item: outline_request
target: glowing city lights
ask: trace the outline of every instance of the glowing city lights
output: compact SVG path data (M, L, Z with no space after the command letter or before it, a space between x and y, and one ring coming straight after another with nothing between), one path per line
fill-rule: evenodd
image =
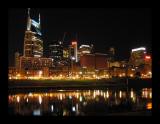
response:
M109 98L109 92L107 90L107 96L105 97Z
M19 104L20 100L20 97L18 95L17 97L17 101Z
M74 113L76 109L75 110L75 106L74 107L73 105L72 110Z
M9 114L22 115L30 115L35 116L39 115L46 116L44 115L59 116L74 116L107 115L128 115L141 114L145 112L149 113L152 108L152 53L151 46L146 44L148 42L152 42L147 38L143 38L144 33L133 37L125 36L128 38L122 37L117 37L116 34L120 35L125 32L110 32L109 36L115 35L114 39L105 43L105 39L107 42L107 35L103 34L104 30L113 29L114 24L106 29L99 30L95 34L93 24L90 30L82 32L77 28L74 32L72 25L68 27L72 29L67 29L63 37L58 35L62 34L61 29L55 35L52 31L53 36L50 40L46 38L49 36L42 36L41 32L46 32L41 30L51 31L54 26L51 23L49 28L41 26L40 15L39 16L39 21L35 21L30 14L30 9L28 9L28 15L26 19L21 21L25 21L28 24L20 27L26 27L19 35L15 26L9 28L12 33L9 43L11 43L9 50L16 52L14 57L12 52L9 56L10 58L8 70L8 89L9 93L8 96ZM15 44L21 34L23 34L23 41L21 41L21 48L18 48L17 44ZM79 18L75 21L87 21L88 17L84 18L78 13ZM71 16L66 15L68 21L70 22L69 18L73 20L75 19L73 12L73 9ZM53 15L56 11L51 14L51 9L50 8L46 15ZM13 31L14 29L17 36L12 36ZM135 16L138 11L133 14L135 19L139 21ZM134 31L138 30L136 26L129 26L135 28ZM60 19L58 18L50 18L50 20ZM18 18L25 15L20 15L14 18ZM126 11L124 16L129 16ZM100 15L106 15L101 11ZM115 12L109 14L115 16ZM136 22L134 25L138 22L131 19L131 21ZM99 15L97 10L96 14L94 16ZM79 22L76 25L81 28L85 27L78 26ZM122 29L122 26L115 28ZM99 16L94 17L99 20ZM119 21L119 18L113 18L115 19ZM58 27L54 27L55 31ZM132 36L134 32L130 32ZM42 18L45 20L49 20L49 19ZM53 24L57 26L60 24ZM134 41L137 43L130 43ZM62 30L64 25L61 26ZM36 13L32 15L36 16ZM107 14L105 20L107 20ZM101 27L105 27L102 24ZM92 34L89 36L86 34ZM93 17L91 20L94 21ZM56 22L50 21L52 23Z
M82 97L81 95L79 99L80 101L81 103L82 101Z
M151 59L151 56L145 56L145 59Z
M77 43L78 42L74 41L73 40L72 45L77 45Z
M60 100L64 99L63 98L61 93L60 96Z
M152 110L152 103L150 101L148 104L147 102L146 108L150 110L151 108Z
M122 98L122 91L119 92L119 97Z
M131 98L135 97L134 96L133 91L131 91Z
M55 111L54 110L54 106L52 104L51 106L51 112Z
M81 45L80 48L87 47L91 47L88 45Z
M43 97L39 96L39 104L43 103L42 102L42 98Z
M146 49L145 47L142 47L138 48L132 49L132 52L143 50L147 50Z

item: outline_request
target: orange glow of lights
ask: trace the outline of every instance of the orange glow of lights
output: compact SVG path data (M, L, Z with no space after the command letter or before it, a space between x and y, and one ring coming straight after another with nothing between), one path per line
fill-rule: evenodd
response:
M146 108L148 109L152 109L152 103L150 102L151 103L147 103Z
M151 59L151 56L145 56L145 59Z
M75 41L71 43L73 44L71 45L77 45L77 42Z
M17 101L19 104L20 100L20 97L18 95L17 97Z

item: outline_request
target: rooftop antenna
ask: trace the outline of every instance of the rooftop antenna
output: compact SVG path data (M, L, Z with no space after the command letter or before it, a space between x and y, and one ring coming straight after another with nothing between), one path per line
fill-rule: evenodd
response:
M31 29L31 25L30 12L30 8L28 8L28 13L27 26L27 30L30 30Z
M30 17L30 8L28 8L28 17Z
M40 23L40 12L39 14L39 25Z

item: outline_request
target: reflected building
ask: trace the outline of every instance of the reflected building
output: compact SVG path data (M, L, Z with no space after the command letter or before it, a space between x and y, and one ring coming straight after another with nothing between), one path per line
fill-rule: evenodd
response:
M137 92L133 90L129 92L128 92L124 90L118 90L114 91L114 90L109 89L107 90L80 90L76 91L64 90L59 90L48 92L39 93L37 92L33 93L29 93L10 95L8 96L9 106L10 107L14 107L14 113L11 114L15 114L18 113L21 115L28 115L35 114L31 113L34 112L38 110L40 111L40 115L45 115L47 112L47 115L55 115L53 116L61 115L65 116L80 115L83 113L83 115L89 115L91 111L97 114L105 114L116 113L121 111L123 112L127 112L141 110L151 109L152 107L151 105L147 105L152 103L151 99L153 98L151 96L150 98L151 89L143 89L142 92L142 96ZM104 107L102 112L98 110L102 110L102 106ZM110 110L112 111L108 111L108 107ZM67 112L69 114L64 114ZM96 110L95 108L94 106L96 106ZM25 104L26 106L23 105Z

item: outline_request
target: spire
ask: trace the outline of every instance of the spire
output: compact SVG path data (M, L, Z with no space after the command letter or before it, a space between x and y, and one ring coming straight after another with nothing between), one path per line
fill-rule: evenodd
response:
M28 12L27 25L27 30L30 30L31 26L31 25L30 12L30 8L28 8Z
M39 25L40 23L40 12L39 14Z
M28 8L28 16L30 19L30 8Z
M40 12L39 14L39 29L41 29L41 25L40 22L41 24L40 19Z

